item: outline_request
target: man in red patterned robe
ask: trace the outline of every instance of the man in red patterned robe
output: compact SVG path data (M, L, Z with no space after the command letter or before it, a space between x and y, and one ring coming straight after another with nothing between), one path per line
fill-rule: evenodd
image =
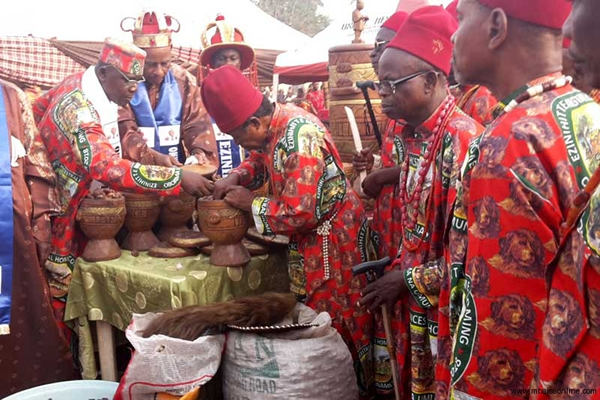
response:
M491 124L470 148L460 181L461 200L457 201L449 239L447 262L449 266L440 300L439 335L438 391L441 398L523 398L524 394L514 390L530 388L535 381L535 373L542 365L538 358L546 314L552 315L552 329L558 338L572 329L570 320L563 319L573 313L574 302L567 296L556 296L550 291L547 276L559 248L561 227L576 193L584 186L599 163L596 157L600 148L600 107L587 95L573 88L562 74L562 41L561 28L571 6L563 0L534 0L526 2L507 0L461 0L458 6L459 28L455 36L454 68L460 82L486 85L500 101Z
M396 352L403 398L432 398L435 394L435 369L437 345L437 306L444 255L443 238L448 229L449 215L456 195L455 182L471 140L483 131L483 127L460 111L446 88L452 52L451 38L457 23L443 8L431 6L422 8L410 15L384 52L379 63L379 91L384 111L393 119L401 119L406 122L398 134L400 147L398 153L400 163L395 179L400 178L398 193L403 236L397 258L393 263L391 271L365 289L360 304L368 306L373 313L382 303L395 310L392 327L396 341ZM431 52L432 42L438 51Z
M579 212L579 218L569 220L565 227L571 229L561 231L562 242L559 255L550 275L550 287L547 313L543 326L539 356L539 370L535 387L539 389L565 391L571 398L598 399L600 395L597 390L600 386L600 242L600 224L598 220L600 213L600 192L597 180L592 179L597 186L588 190L586 195L579 194L573 204ZM593 88L600 88L600 61L597 50L597 41L600 37L600 28L597 23L600 12L600 5L596 2L573 1L573 11L562 29L566 39L570 39L569 58L573 60L581 79L580 83ZM539 392L538 399L550 399L550 394ZM568 215L578 215L570 211Z
M497 101L486 86L476 85L457 85L452 87L451 88L451 92L457 100L457 106L476 121L485 126L489 125L493 119L493 111Z
M318 116L325 108L325 95L323 89L320 88L319 82L313 82L310 87L308 92L306 98L312 105Z
M142 193L155 193L162 196L177 195L182 188L192 194L207 195L212 191L212 184L198 178L196 174L176 168L169 168L143 165L122 159L111 144L109 127L116 127L118 116L117 105L124 105L132 98L142 74L145 53L134 45L107 39L98 64L81 73L73 75L38 99L34 106L34 113L42 139L49 152L49 159L57 177L59 212L52 220L52 248L45 264L52 293L56 300L54 304L57 311L57 319L61 322L64 304L76 258L81 254L85 243L82 233L76 227L75 218L80 201L89 193L91 183L95 180L113 189Z
M382 139L382 146L378 157L380 166L369 173L363 185L366 195L376 199L373 213L372 228L379 236L379 256L387 255L391 258L396 258L402 235L401 228L399 199L397 195L399 171L397 167L401 162L400 158L401 140L398 135L403 127L404 123L390 118ZM385 21L377 34L374 48L370 55L373 68L378 72L379 60L384 50L409 15L404 12L398 11ZM356 153L353 158L353 166L356 172L373 168L376 160L371 149L363 149L360 153ZM397 173L394 178L389 179L390 183L379 182L382 175L387 174L393 168Z
M294 106L273 105L232 66L224 66L212 72L203 82L202 95L205 105L221 130L231 135L238 144L251 151L251 155L227 177L215 183L214 198L223 198L232 206L251 212L257 230L265 235L282 234L290 236L288 267L291 280L291 291L311 308L330 313L334 325L346 342L354 358L361 391L366 394L372 384L371 347L372 317L363 309L357 309L355 305L363 285L362 277L352 277L351 267L374 257L375 250L371 242L372 237L361 201L351 187L343 171L343 165L329 132L315 116ZM271 197L256 196L250 191L262 187L267 181L270 186Z
M452 95L457 99L457 106L467 114L482 125L486 126L493 120L492 113L497 101L486 86L476 85L465 85L458 83L450 87ZM457 11L458 0L453 0L445 9L458 20ZM454 83L455 78L452 76L451 81Z

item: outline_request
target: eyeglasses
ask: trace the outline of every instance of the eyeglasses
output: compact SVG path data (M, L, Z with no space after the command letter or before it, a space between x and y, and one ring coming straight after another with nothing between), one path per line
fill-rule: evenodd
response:
M395 94L396 86L400 85L421 75L431 72L435 72L436 71L426 70L425 71L421 71L393 81L386 81L374 82L375 88L378 92L385 92Z
M376 41L374 45L374 50L379 51L380 49L380 47L385 47L390 42L388 41Z
M122 77L125 81L125 86L130 87L135 86L145 81L145 79L143 76L138 79L132 79L126 76L120 69L113 65L111 65Z

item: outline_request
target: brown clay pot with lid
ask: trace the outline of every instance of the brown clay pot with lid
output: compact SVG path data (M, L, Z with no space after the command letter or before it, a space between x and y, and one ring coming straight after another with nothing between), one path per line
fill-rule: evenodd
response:
M121 196L114 198L105 198L101 199L89 198L84 198L80 203L76 218L80 228L85 235L89 240L82 254L82 258L89 262L107 261L119 258L122 253L114 237L119 231L123 225L126 213L126 208L125 199Z
M146 251L161 242L152 231L152 227L157 221L160 211L158 195L150 194L138 194L124 193L127 211L125 218L125 226L128 230L128 235L120 246L124 249L129 250Z
M210 259L210 263L217 266L242 266L246 264L250 261L250 254L243 244L242 241L251 223L251 218L248 212L231 207L223 200L213 200L211 197L199 199L197 203L198 220L199 226L202 231L211 241L214 245L214 249L211 254Z

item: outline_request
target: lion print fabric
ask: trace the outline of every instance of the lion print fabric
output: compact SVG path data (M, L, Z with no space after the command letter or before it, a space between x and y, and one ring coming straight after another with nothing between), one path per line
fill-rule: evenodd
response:
M554 264L546 317L542 327L542 342L540 346L539 369L536 375L536 388L558 390L579 389L580 393L571 397L581 399L599 399L600 395L586 391L586 389L598 389L600 384L600 300L600 191L597 189L591 199L577 226L565 239ZM536 396L539 400L552 397L545 394Z
M588 96L568 85L528 99L510 112L498 117L469 149L458 187L459 194L448 238L447 264L439 307L439 337L440 361L437 366L438 392L441 398L447 398L450 387L455 398L523 398L510 390L531 388L538 365L537 352L540 345L546 313L550 314L549 330L563 346L569 347L573 342L572 331L581 331L581 308L569 292L549 290L546 279L548 268L559 247L559 230L575 194L582 189L599 163L594 156L600 151L600 107ZM525 86L501 103L506 104L524 91ZM531 83L531 85L558 77L552 74ZM574 275L573 259L564 259L572 264L567 269ZM556 357L565 357L567 352L560 350Z
M452 92L455 96L457 100L457 106L469 116L479 123L485 126L489 125L493 121L492 111L497 102L497 101L486 86L476 85L475 86L468 85L466 86L458 86L453 88Z
M319 312L327 312L332 316L333 324L345 340L353 354L362 391L366 391L373 382L371 352L372 317L366 311L355 306L364 285L363 277L352 277L351 268L359 263L377 258L375 236L368 224L361 200L351 187L345 175L339 154L328 131L315 116L299 108L289 105L276 105L270 128L273 136L266 152L254 152L233 172L241 176L240 184L250 188L261 187L268 178L272 197L257 197L253 204L253 216L256 227L262 234L282 234L290 236L289 267L292 291L309 306ZM317 228L331 222L331 232L326 239L328 243L329 277L325 273L323 243L324 237L317 234Z
M413 230L403 228L403 244L393 267L404 271L406 285L410 292L407 300L399 301L394 308L392 326L396 342L396 359L398 364L403 395L407 398L411 396L415 399L430 399L435 395L435 370L437 347L437 307L444 251L443 239L456 193L454 189L456 180L470 142L483 132L482 126L456 108L448 124L439 150L426 178L419 204L417 227ZM417 130L406 126L401 133L403 151L408 152L410 164L408 186L411 193L414 189L416 171L427 149L424 140L434 129L442 109L440 106ZM412 211L412 205L409 205L409 215Z
M64 299L68 292L72 269L85 244L83 235L76 226L76 215L80 202L88 193L92 181L96 180L116 190L127 190L140 193L152 191L164 194L179 194L181 177L179 169L145 166L121 159L109 142L102 129L100 118L93 105L82 90L81 84L82 72L67 78L63 83L49 91L37 100L34 106L34 112L43 142L48 150L50 162L56 174L58 183L60 212L52 221L52 244L51 253L45 265L52 294L57 299Z
M398 183L383 186L375 203L372 225L373 230L379 235L379 254L383 257L387 255L392 259L396 258L401 240L402 235L401 226L401 207L398 189ZM404 124L397 121L390 121L383 139L381 152L382 168L390 168L398 166L404 158L403 146L399 135L403 128Z

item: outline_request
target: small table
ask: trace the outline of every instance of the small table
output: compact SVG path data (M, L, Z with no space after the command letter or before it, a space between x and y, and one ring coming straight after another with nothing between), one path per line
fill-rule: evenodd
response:
M244 267L218 267L210 265L208 256L200 255L191 257L172 259L153 258L143 252L134 258L129 251L123 251L120 259L91 263L79 258L73 271L65 313L65 321L70 321L79 338L79 353L83 379L95 379L97 375L91 331L89 321L96 321L101 374L104 380L117 380L114 341L112 327L125 331L135 313L160 312L192 305L202 305L272 291L286 293L289 289L289 279L286 266L285 252L253 257L249 264Z

